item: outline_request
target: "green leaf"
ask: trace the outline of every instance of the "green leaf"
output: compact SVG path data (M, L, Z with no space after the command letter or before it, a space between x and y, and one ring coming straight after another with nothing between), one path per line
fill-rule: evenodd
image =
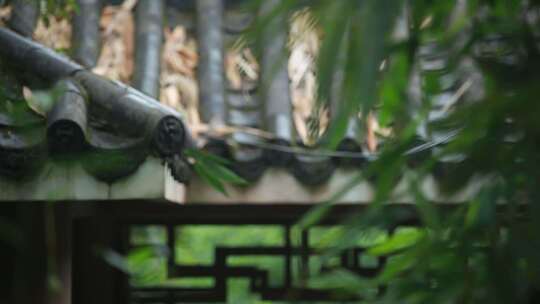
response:
M403 119L403 111L406 107L406 92L408 84L408 76L410 72L410 66L405 52L401 52L389 59L389 66L388 70L385 74L381 87L381 108L379 111L379 123L383 126L387 126L396 119Z
M217 178L209 172L202 166L201 167L200 163L195 163L194 166L195 172L202 178L218 191L227 196L228 195L224 186L222 182Z
M222 181L234 184L240 185L244 185L248 184L248 182L229 169L225 167L220 164L206 161L200 161L199 164L202 167L208 172L213 175L218 179Z
M386 264L382 272L378 275L376 280L381 283L388 283L393 281L398 276L403 272L407 270L412 268L417 262L417 256L408 252L403 254L402 254L391 257Z
M218 174L219 177L223 180L230 183L238 185L247 185L248 183L247 181L226 167L222 166L216 166L216 170Z
M195 160L194 166L195 172L217 190L225 195L227 195L224 183L229 183L237 185L245 185L249 183L224 165L230 165L230 162L224 158L201 151L193 149L189 149L185 151L186 156L191 157Z
M209 162L213 162L224 165L231 165L231 161L214 154L199 150L190 148L191 149L188 149L184 150L184 154L189 157L192 157L196 160L203 160Z
M479 227L485 228L488 226L493 225L496 218L496 212L495 208L498 191L493 187L487 187L480 192L468 205L466 212L464 221L465 225L465 228L471 229L476 227L481 228Z
M418 229L409 229L401 230L395 233L386 241L376 246L372 247L368 250L368 253L374 255L378 256L391 254L410 247L414 245L425 236L425 231Z
M337 269L309 279L308 284L309 288L331 290L335 291L335 296L338 297L346 298L346 296L360 296L366 300L373 300L377 293L377 287L373 282L361 277L350 271L343 269Z
M317 58L318 102L321 105L328 101L332 85L332 80L334 75L340 68L344 68L344 63L339 58L339 54L345 54L347 43L347 35L350 24L349 20L354 16L357 8L355 4L351 1L326 1L319 7L315 7L314 15L317 17L324 32L325 36L322 42L318 57ZM340 16L340 18L332 18L332 16Z
M337 117L331 122L326 145L334 150L345 134L348 117L356 114L360 109L365 117L377 101L377 84L380 72L379 67L387 52L386 48L388 36L402 3L398 1L388 0L367 0L362 2L360 9L356 9L354 15L345 15L350 16L349 39L346 63L346 68L343 83L343 97L342 106L338 110ZM330 81L330 78L319 77L319 86L326 88L322 81ZM320 71L321 74L327 71ZM331 41L328 43L336 43Z

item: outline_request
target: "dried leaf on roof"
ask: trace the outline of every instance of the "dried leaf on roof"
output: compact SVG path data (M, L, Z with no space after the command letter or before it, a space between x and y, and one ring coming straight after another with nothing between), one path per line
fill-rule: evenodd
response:
M292 101L294 122L299 136L306 145L313 145L324 132L328 124L328 111L324 109L320 109L316 108L317 90L316 67L316 60L320 46L321 35L315 19L309 10L305 9L294 13L290 21L289 44L290 54L288 64L288 70L291 83L291 97Z
M72 27L69 19L65 17L49 16L47 18L47 22L40 18L38 21L37 26L34 32L33 36L35 40L53 49L58 50L68 50L71 46L71 41Z
M252 50L248 47L247 48L243 39L238 39L234 45L226 52L225 61L225 71L227 79L232 88L235 89L250 88L252 84L257 82L259 78L259 73L260 69L257 60L253 54Z
M70 48L71 44L71 39L72 27L69 18L60 16L50 15L46 16L47 20L41 18L39 19L35 30L33 34L33 38L46 46L56 50L64 51ZM12 7L8 5L9 6L0 7L0 26L5 26L11 15Z
M314 18L308 10L300 10L291 19L289 41L290 56L288 62L288 70L291 82L291 91L293 110L293 120L300 137L307 145L313 144L325 130L329 119L327 109L316 108L317 86L315 63L320 45L320 31ZM160 98L162 102L184 113L192 130L206 130L198 111L198 85L196 71L198 60L196 39L182 26L171 28L165 28L160 83ZM102 48L98 62L93 71L112 79L128 83L134 70L134 23L133 10L138 0L125 0L121 5L104 7L100 22L102 41ZM232 88L241 89L253 87L259 79L260 67L252 51L241 38L225 53L225 72L227 80ZM40 21L34 37L39 41L55 49L68 49L70 43L71 27L67 19L52 17L48 26ZM9 17L9 7L0 8L0 21Z
M197 47L195 39L191 36L183 26L177 26L172 29L165 28L164 33L165 41L163 46L162 61L162 66L160 78L160 96L161 102L170 106L185 114L187 122L192 130L200 130L201 121L198 110L198 85L196 75L196 69L198 62Z
M5 7L0 7L0 26L4 26L9 18L10 18L12 9L11 6L3 6Z
M367 117L366 124L366 144L369 152L374 153L372 152L376 152L378 144L378 141L375 133L375 129L378 127L378 123L373 113L369 113Z
M128 83L132 75L134 66L133 54L134 50L134 25L133 10L138 0L127 0L118 6L106 6L103 10L100 22L100 26L102 35L102 50L97 65L93 70L95 73L117 80Z

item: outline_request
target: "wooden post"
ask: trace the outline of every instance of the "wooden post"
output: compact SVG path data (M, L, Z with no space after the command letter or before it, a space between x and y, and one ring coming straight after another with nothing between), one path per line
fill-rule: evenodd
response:
M22 304L71 304L71 219L68 204L38 203L21 202L17 207L17 216L22 235L22 246L17 250L13 270L13 303Z
M46 250L44 229L45 225L44 216L44 204L20 203L17 207L17 217L21 230L23 243L17 251L14 264L13 295L13 303L28 304L42 304L47 297L46 286L47 288Z
M72 221L69 203L62 203L50 206L51 210L54 214L53 222L54 230L52 236L54 239L54 244L48 244L48 251L55 254L55 259L53 264L55 277L57 277L59 285L57 290L53 290L49 292L49 304L70 304L72 296Z
M95 212L91 215L76 219L74 223L74 253L73 276L73 303L82 304L119 304L121 286L123 273L106 262L103 253L108 250L118 252L120 241L120 226L114 221L114 217L106 211L105 205L95 205Z
M5 303L7 304L14 303L13 296L13 286L15 271L14 264L15 258L17 255L17 250L20 245L19 228L16 222L16 204L12 203L2 203L0 206L0 224L2 227L2 236L0 236L0 267L3 284L0 284L0 303Z

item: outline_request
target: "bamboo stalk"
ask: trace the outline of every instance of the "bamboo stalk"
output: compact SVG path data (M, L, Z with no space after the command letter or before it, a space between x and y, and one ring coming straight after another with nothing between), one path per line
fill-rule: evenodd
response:
M36 27L38 21L39 15L39 0L12 0L11 3L13 8L12 10L12 14L8 22L8 26L13 30L21 35L27 37L31 37Z
M164 0L139 0L136 9L136 37L135 60L135 71L133 83L134 87L147 94L155 98L159 97L159 86L160 68L163 39L163 27L164 9L165 5Z
M72 39L73 51L72 53L73 59L82 65L87 68L92 68L96 66L100 51L101 46L99 24L102 7L102 0L77 0L78 11L74 14L72 22L73 26L73 32Z

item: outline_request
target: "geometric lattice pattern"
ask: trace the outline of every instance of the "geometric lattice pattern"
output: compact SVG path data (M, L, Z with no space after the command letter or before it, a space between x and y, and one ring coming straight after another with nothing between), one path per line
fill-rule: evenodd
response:
M342 252L331 262L322 265L313 262L320 261L319 257L326 249L314 246L310 240L310 230L302 230L294 240L299 244L293 245L290 225L272 224L281 235L279 245L250 245L249 239L242 246L218 245L211 249L213 253L213 262L202 264L197 264L182 262L182 250L178 251L178 231L182 231L182 226L171 224L157 226L163 231L164 236L160 243L168 253L166 264L166 276L168 280L183 279L206 279L210 284L202 287L197 284L193 286L166 284L159 284L147 286L132 284L129 289L129 303L169 303L226 302L229 298L228 280L239 279L247 280L249 292L257 295L261 300L284 301L335 301L360 300L333 291L323 286L313 287L306 283L309 276L321 274L337 269L343 269L364 277L373 277L383 268L386 258L363 256L363 247L355 247ZM268 257L282 261L269 268L256 264L255 259ZM234 260L243 257L252 257L252 265L234 265ZM148 245L142 242L130 244L131 248ZM372 292L379 294L383 291L382 287ZM252 243L257 244L257 240L253 238ZM369 258L367 264L364 258ZM218 224L215 229L219 230Z

